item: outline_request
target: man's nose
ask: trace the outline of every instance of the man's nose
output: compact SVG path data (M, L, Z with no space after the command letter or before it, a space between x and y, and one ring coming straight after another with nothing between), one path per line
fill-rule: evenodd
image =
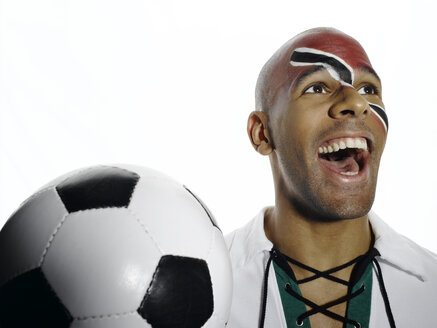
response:
M358 93L358 91L354 87L343 86L341 92L339 93L338 98L334 105L329 109L329 116L336 119L344 119L346 118L367 116L370 112L370 108L368 103L366 99Z

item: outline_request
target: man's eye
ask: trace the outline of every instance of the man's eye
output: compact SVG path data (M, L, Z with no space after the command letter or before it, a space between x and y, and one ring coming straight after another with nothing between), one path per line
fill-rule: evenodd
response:
M360 94L366 95L370 95L377 94L377 88L371 85L366 85L362 87L358 90L359 95Z
M304 91L304 93L327 93L327 92L324 85L322 84L316 84L311 86Z

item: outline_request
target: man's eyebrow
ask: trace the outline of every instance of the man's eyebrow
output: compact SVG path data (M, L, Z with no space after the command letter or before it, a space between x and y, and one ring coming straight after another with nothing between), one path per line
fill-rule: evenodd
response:
M378 75L375 70L371 67L367 66L362 66L359 68L359 72L360 71L364 72L369 73L375 76L376 80L377 79L380 83L381 81Z
M295 85L298 86L302 81L303 80L308 76L318 71L326 69L325 67L321 66L315 66L303 72L296 80L296 81Z

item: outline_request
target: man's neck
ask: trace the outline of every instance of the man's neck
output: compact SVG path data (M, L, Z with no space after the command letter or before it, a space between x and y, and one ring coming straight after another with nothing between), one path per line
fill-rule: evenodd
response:
M300 215L292 207L276 206L267 210L265 214L264 228L268 239L282 252L290 257L295 259L300 262L320 270L326 270L343 264L364 253L369 249L371 241L371 230L367 216L348 220L330 221L324 222L308 220Z

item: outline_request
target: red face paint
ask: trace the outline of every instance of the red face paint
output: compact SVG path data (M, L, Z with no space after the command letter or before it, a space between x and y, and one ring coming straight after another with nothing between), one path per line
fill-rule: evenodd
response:
M319 30L306 33L290 41L289 47L290 65L288 74L291 78L290 92L293 92L299 77L306 71L311 68L317 66L324 66L334 79L342 83L343 85L353 87L354 71L365 69L369 71L374 72L369 59L361 45L354 39L344 34L336 32L335 30ZM369 104L372 112L372 116L380 122L386 132L388 129L388 120L383 108L376 104Z
M309 32L295 38L291 42L289 56L290 58L296 48L310 48L331 54L342 59L345 62L354 70L360 69L364 67L373 71L372 66L368 57L361 45L354 39L344 34L336 32L335 30L318 30ZM311 66L291 66L290 75L292 77L291 88L293 89L296 79Z

